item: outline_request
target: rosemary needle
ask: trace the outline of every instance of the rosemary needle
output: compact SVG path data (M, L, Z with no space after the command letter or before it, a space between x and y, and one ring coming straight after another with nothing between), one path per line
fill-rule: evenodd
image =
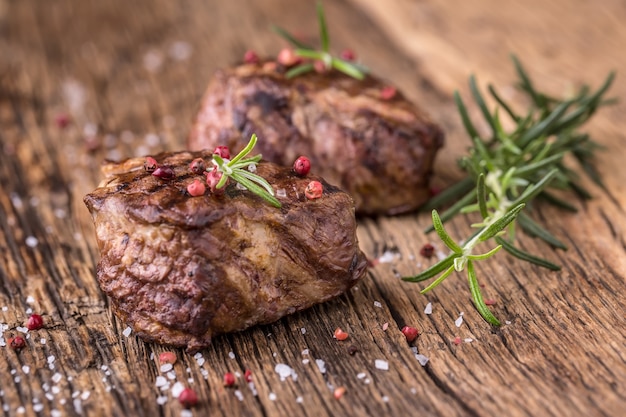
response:
M583 171L596 183L602 186L599 174L593 165L595 152L601 146L577 130L602 106L613 102L604 98L616 75L611 72L599 89L592 93L586 85L572 99L558 100L536 90L530 78L518 59L513 55L513 62L519 79L519 88L530 97L532 105L524 116L516 112L505 102L492 85L487 89L502 111L516 124L509 133L503 129L499 110L490 111L473 75L469 82L471 94L492 134L482 139L472 122L464 102L457 92L454 96L461 119L473 145L468 154L459 160L459 165L469 175L428 202L424 206L432 212L433 225L426 232L436 230L441 240L451 251L450 255L417 275L403 278L407 282L419 282L439 277L422 291L432 290L453 272L467 271L471 296L478 311L487 322L496 326L501 324L488 308L480 291L475 268L476 263L492 257L501 248L518 258L551 270L559 270L560 266L524 251L514 245L516 224L529 235L540 238L554 248L567 249L566 245L531 219L524 210L536 197L568 211L576 210L574 206L550 193L550 189L569 190L584 198L589 198L590 194L578 181L578 173L565 165L564 157L571 154L579 163ZM457 244L444 228L444 223L459 214L478 211L483 221L472 226L479 228L462 244ZM473 253L479 243L493 240L498 245L480 256ZM434 208L454 200L458 201L440 215Z

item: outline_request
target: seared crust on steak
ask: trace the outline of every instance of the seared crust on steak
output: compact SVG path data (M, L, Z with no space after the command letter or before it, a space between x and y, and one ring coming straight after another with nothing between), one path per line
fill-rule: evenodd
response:
M298 156L304 155L310 158L315 171L332 183L347 191L355 200L357 212L365 214L395 214L416 209L429 197L428 182L436 152L443 144L443 134L440 128L431 121L426 114L398 92L390 99L381 94L385 84L371 75L361 82L336 71L325 74L310 73L291 79L261 63L241 65L229 70L218 71L209 84L188 140L189 148L193 150L212 149L221 144L236 149L243 147L253 132L260 137L258 149L267 160L290 167Z
M101 258L97 270L99 285L110 298L113 311L144 339L187 348L192 351L208 346L213 335L245 329L256 324L273 322L286 315L340 295L355 284L366 272L366 260L358 246L353 202L350 196L315 176L299 177L289 170L270 163L257 164L257 173L266 179L278 193L283 208L278 209L246 190L241 190L231 181L223 195L217 196L208 192L198 197L189 196L185 187L195 179L204 177L190 172L189 163L198 156L210 161L210 152L183 152L158 154L155 158L160 164L172 167L176 175L173 180L162 180L145 171L143 157L104 166L105 178L98 188L83 199L93 216ZM324 195L317 200L306 200L303 190L311 180L323 181Z

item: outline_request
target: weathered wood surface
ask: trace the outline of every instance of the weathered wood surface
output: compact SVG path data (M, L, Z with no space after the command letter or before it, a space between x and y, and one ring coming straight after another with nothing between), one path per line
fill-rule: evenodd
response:
M314 36L313 3L282 0L210 2L131 1L1 0L0 11L0 324L5 326L4 339L19 334L30 310L43 314L46 328L30 332L27 347L19 353L0 346L0 415L180 415L182 409L168 391L154 386L161 373L155 355L168 349L122 335L126 325L113 318L93 276L98 255L92 226L81 197L98 183L100 161L181 148L205 84L215 69L237 61L247 47L272 55L282 45L267 27L272 22ZM378 264L355 290L336 300L269 325L217 338L212 348L202 352L205 364L179 350L171 385L177 380L196 389L201 400L193 415L256 416L294 415L589 416L622 416L626 409L626 284L624 130L625 103L603 110L588 128L609 150L598 157L608 191L591 186L596 199L580 205L579 214L565 214L541 206L539 220L571 246L568 252L553 251L524 236L520 244L564 265L563 271L554 274L504 257L479 269L487 297L498 300L493 312L510 323L494 331L472 309L464 278L452 278L427 296L419 295L420 286L399 282L398 275L419 272L419 248L432 238L421 233L429 218L423 214L361 221L359 235L362 248L372 260L391 250L400 255L392 262ZM599 83L609 70L625 68L626 9L621 1L581 2L533 0L511 3L488 0L469 2L390 0L344 0L325 3L335 48L355 47L362 61L421 103L448 132L447 147L438 159L437 182L445 185L458 176L453 160L468 146L450 98L454 88L466 94L466 77L475 72L482 85L492 81L516 101L509 52L518 53L540 87L561 95L583 82ZM258 396L239 378L240 402L233 389L222 388L222 375L228 371L241 373L250 368ZM413 346L431 360L422 368L398 329L408 323L423 332ZM292 366L299 378L281 381L273 366L279 362ZM469 222L459 218L450 228L459 239L467 235ZM348 342L336 342L331 334L338 325L351 334ZM69 114L73 123L61 130L54 122L57 115ZM612 95L625 97L626 85L620 73ZM344 398L334 400L332 386L347 388ZM389 361L389 371L375 369L374 359ZM314 360L324 360L327 373L321 373ZM353 357L346 353L349 344L360 348ZM454 322L462 310L465 322L457 328ZM430 301L434 309L430 316L422 312ZM455 336L473 341L454 345Z

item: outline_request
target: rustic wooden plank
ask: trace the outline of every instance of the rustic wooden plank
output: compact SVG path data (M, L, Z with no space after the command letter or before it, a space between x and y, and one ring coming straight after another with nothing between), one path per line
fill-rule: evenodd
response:
M201 400L194 415L413 415L622 415L626 401L626 327L624 294L626 267L623 214L626 206L622 152L602 153L599 167L608 186L606 191L590 185L595 197L574 216L542 206L536 216L572 248L567 252L552 251L533 239L522 238L522 245L564 265L563 272L551 273L511 260L488 263L478 271L487 296L497 301L493 312L510 323L494 331L472 309L464 277L453 277L426 297L419 294L421 286L401 283L398 276L415 273L431 262L419 257L420 246L434 238L422 234L429 218L416 214L393 218L361 219L359 233L362 248L371 259L390 258L371 269L364 281L343 297L272 324L221 337L197 358L177 350L172 380L155 358L166 349L123 334L127 326L112 316L93 276L98 255L90 219L80 199L98 183L100 161L180 148L208 77L216 68L237 61L249 46L270 55L282 45L267 28L271 22L314 36L313 3L279 0L215 2L75 1L41 1L0 2L0 142L0 324L8 324L4 338L18 334L30 310L43 313L46 328L29 333L28 347L19 353L0 346L0 402L4 415L52 415L55 409L66 415L181 415L181 408L168 391L156 387L157 377L195 387ZM364 63L424 105L448 132L448 148L438 159L437 184L447 184L458 175L453 161L468 146L449 95L457 87L466 95L466 76L474 71L482 82L500 85L514 101L520 99L510 89L514 76L506 55L513 50L521 56L541 86L557 94L584 81L598 82L610 69L624 67L624 57L615 53L626 39L621 22L626 12L615 0L600 5L532 2L507 5L486 0L471 3L350 0L326 4L335 48L355 47ZM621 149L624 103L603 111L589 129L609 149ZM406 323L420 328L422 334L413 345L431 360L422 368L399 330ZM237 386L242 400L220 380L226 371L243 373L252 370L254 391L239 377ZM298 376L282 381L273 368L278 362L290 365ZM450 231L460 239L468 233L470 220L452 221ZM54 125L54 118L68 112L73 122L63 130ZM331 335L338 325L351 334L346 342L337 342ZM332 399L334 386L348 389L341 400ZM375 359L389 361L389 371L375 369ZM626 85L619 80L612 93L623 97ZM351 344L360 349L353 357L347 353ZM326 373L321 373L315 360L323 360ZM431 315L423 313L428 302L434 307ZM455 345L454 337L473 340ZM464 324L454 325L461 311Z

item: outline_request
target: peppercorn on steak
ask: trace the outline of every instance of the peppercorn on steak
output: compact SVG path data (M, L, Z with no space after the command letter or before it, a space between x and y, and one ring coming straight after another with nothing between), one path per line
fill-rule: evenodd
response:
M103 166L105 178L97 189L83 199L92 215L101 256L97 269L97 276L101 289L109 296L113 311L145 340L188 348L191 352L208 346L213 335L242 330L257 324L268 323L341 294L354 285L366 272L366 259L358 247L353 201L349 195L314 175L299 176L289 169L265 162L255 165L257 173L269 182L282 206L275 207L231 180L221 193L189 186L196 180L204 180L203 174L190 171L189 164L198 158L210 160L211 152L165 153L149 159L163 168L159 173L145 168L143 157ZM324 191L312 198L305 196L305 190L312 183L319 182Z
M267 160L289 167L299 155L308 156L320 175L345 190L354 198L357 212L364 214L396 214L413 210L423 204L429 196L428 183L436 152L443 144L443 134L440 128L430 120L426 114L393 88L371 75L360 81L336 71L325 73L310 72L291 79L284 76L284 68L272 62L242 64L232 69L218 71L209 84L188 139L188 145L191 150L211 149L219 145L238 148L245 144L253 131L259 136L261 152Z

